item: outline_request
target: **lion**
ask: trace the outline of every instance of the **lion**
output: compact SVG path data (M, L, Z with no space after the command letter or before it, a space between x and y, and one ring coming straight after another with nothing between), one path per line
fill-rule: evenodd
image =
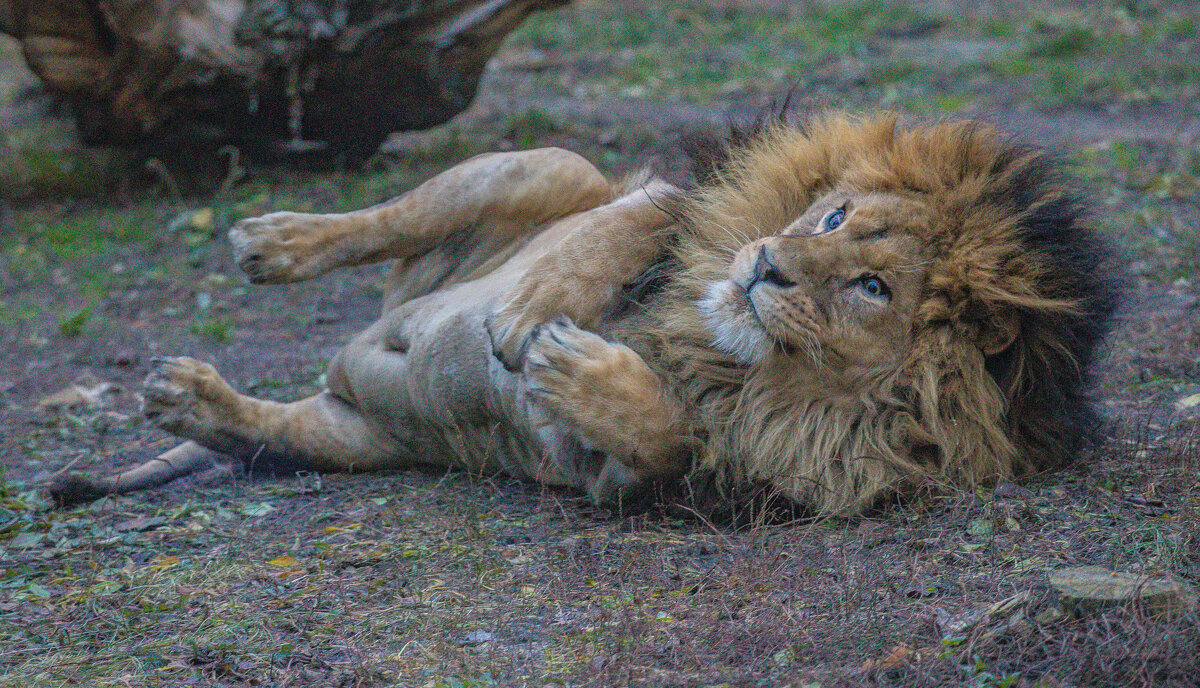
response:
M969 489L1064 465L1097 419L1088 399L1089 370L1116 303L1107 247L1049 155L986 124L964 121L902 126L898 115L826 113L800 126L771 122L729 144L690 188L678 188L650 175L613 183L582 157L559 148L488 154L469 159L392 201L346 214L273 213L239 222L229 233L236 261L254 283L282 283L309 279L339 267L393 259L380 318L345 346L328 365L324 392L287 404L238 395L210 365L188 358L156 358L145 384L144 414L157 426L189 441L144 464L103 480L62 473L51 488L63 502L155 486L224 457L275 471L357 472L430 465L520 478L584 491L599 504L611 504L702 475L728 499L747 486L764 489L811 514L851 515L918 490Z

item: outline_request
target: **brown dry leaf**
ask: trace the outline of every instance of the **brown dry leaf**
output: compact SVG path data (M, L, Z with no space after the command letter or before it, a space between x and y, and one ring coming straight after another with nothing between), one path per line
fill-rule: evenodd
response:
M1194 394L1178 399L1175 404L1178 410L1185 411L1200 405L1200 394Z
M293 556L286 554L267 561L266 563L270 565L282 568L293 568L299 566L300 562Z
M913 648L903 645L897 645L891 649L885 657L879 660L869 660L865 662L862 667L863 671L869 671L877 669L887 669L894 668L904 663L910 655L914 652Z
M37 403L37 411L44 413L55 412L74 407L84 406L89 407L101 407L105 405L106 398L119 394L124 391L120 386L100 380L90 373L85 373L65 388L44 397Z
M151 570L158 571L164 570L172 567L176 565L180 562L180 558L176 556L159 556L152 561L150 566Z

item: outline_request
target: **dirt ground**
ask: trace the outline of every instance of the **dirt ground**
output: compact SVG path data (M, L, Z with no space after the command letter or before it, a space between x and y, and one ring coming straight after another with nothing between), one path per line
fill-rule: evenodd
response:
M496 54L474 108L436 131L395 136L362 170L265 165L216 152L81 150L60 107L37 90L12 43L0 37L0 636L0 686L486 686L498 685L969 686L1195 686L1200 670L1200 624L1195 613L1156 618L1135 607L1063 615L1048 582L1049 571L1085 564L1200 583L1200 9L1190 1L996 2L852 5L713 0L690 3L588 2L531 20ZM1095 220L1118 248L1127 277L1126 301L1097 372L1096 396L1107 425L1072 468L1031 481L892 508L855 521L777 522L760 515L717 524L669 503L635 516L597 511L579 496L494 477L414 472L249 480L220 470L147 493L52 510L34 482L63 467L99 473L141 462L174 443L139 417L137 392L151 356L185 354L213 362L240 391L287 400L319 390L323 368L339 346L376 316L383 266L369 266L286 287L250 287L233 266L223 231L236 219L276 209L345 210L385 200L477 151L555 145L570 147L616 175L647 165L680 182L687 161L680 142L751 114L791 91L802 107L893 108L911 118L982 117L1057 151L1092 200ZM75 383L89 404L37 406Z

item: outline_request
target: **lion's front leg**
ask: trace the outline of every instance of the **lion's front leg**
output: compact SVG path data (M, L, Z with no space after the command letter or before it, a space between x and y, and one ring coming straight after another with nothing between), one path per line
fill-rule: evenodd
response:
M679 193L678 189L660 180L653 180L613 202L590 211L578 219L579 223L560 244L537 260L522 276L505 305L487 321L495 356L510 370L519 368L524 346L532 329L558 316L566 316L585 329L593 327L624 286L634 281L664 253L675 218L663 210L672 195Z
M601 452L632 470L638 479L662 480L681 476L688 469L694 445L691 430L680 404L667 394L659 378L635 352L624 345L607 342L600 337L577 327L563 317L534 329L524 365L529 393L551 416L575 432L585 445Z

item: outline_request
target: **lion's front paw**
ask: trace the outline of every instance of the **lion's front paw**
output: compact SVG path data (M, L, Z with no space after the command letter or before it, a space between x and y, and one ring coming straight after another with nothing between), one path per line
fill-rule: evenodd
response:
M321 215L287 212L276 212L259 217L242 220L232 227L228 234L235 260L251 281L257 283L282 283L298 281L314 277L325 271L318 248L320 238L327 229L327 219Z
M583 402L599 391L598 386L604 382L604 369L610 368L614 354L619 355L618 346L607 342L597 335L577 327L567 318L560 317L548 323L533 327L522 346L523 365L528 381L528 389L538 400L567 413L571 413ZM635 357L634 353L624 347L619 347Z
M144 383L143 414L157 426L178 436L201 441L213 434L225 420L237 415L237 395L210 365L187 357L172 358L162 357L152 360L150 373Z
M635 469L644 477L661 477L681 472L688 455L685 425L677 403L665 397L659 378L634 351L625 346L608 342L595 334L578 328L564 317L533 329L527 348L524 365L528 392L534 401L576 433L586 444Z

